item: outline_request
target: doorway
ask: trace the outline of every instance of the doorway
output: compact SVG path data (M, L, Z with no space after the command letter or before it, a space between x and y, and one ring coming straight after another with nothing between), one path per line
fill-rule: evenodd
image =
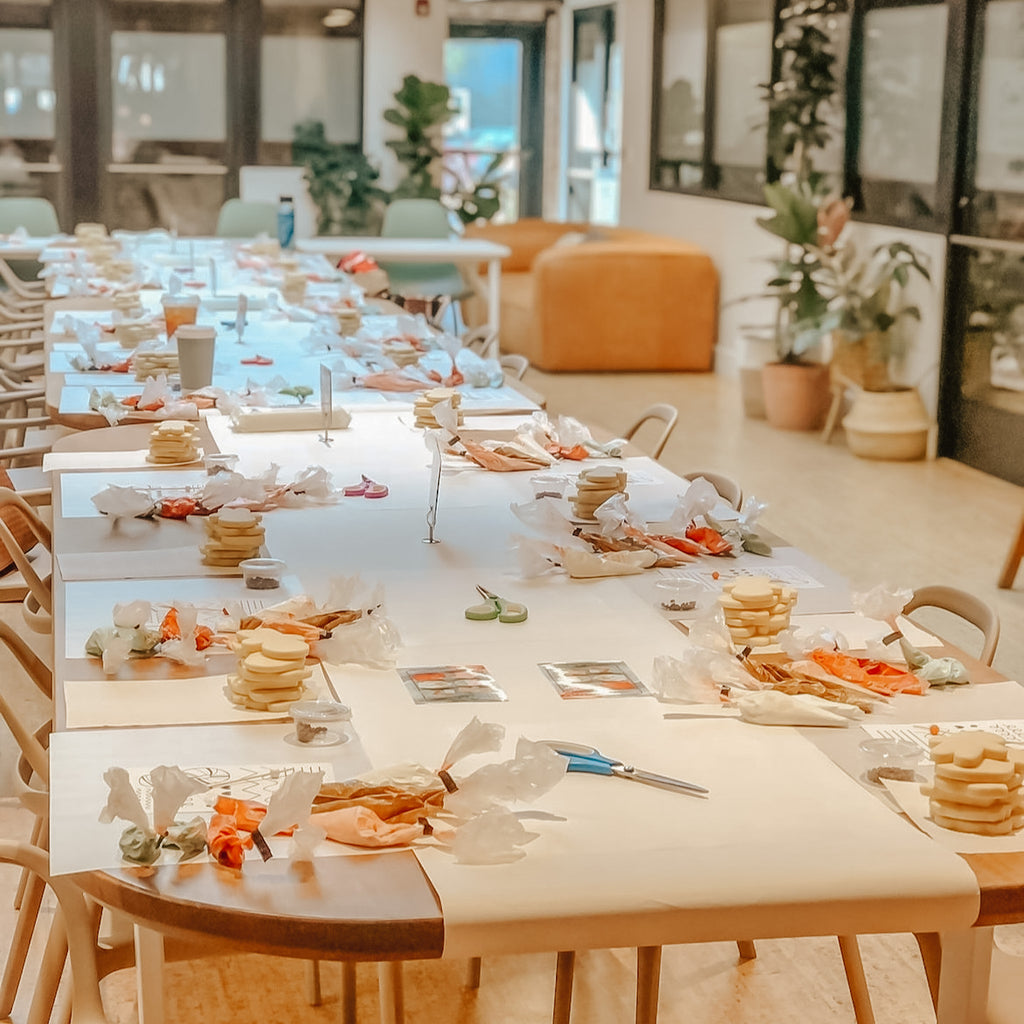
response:
M615 8L609 5L573 11L572 66L569 117L567 219L614 226L618 222L620 185L622 68L620 48L615 39Z
M509 222L525 216L540 216L542 208L543 167L544 49L545 30L542 24L481 23L477 24L452 24L445 46L445 78L459 112L444 129L445 188L470 189L485 176L499 186L501 208L494 221Z

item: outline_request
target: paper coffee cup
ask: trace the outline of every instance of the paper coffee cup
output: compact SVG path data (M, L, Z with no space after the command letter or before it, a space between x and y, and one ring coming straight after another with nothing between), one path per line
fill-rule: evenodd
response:
M176 334L181 389L184 394L212 385L216 333L215 328L211 326L189 325L184 324L178 327Z

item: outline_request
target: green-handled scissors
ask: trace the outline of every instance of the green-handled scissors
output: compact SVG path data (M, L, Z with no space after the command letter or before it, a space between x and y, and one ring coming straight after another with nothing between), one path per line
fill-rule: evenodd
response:
M465 609L465 617L470 620L483 621L496 619L504 623L517 623L525 621L528 616L528 610L524 604L508 601L478 585L476 589L484 599L483 603L470 606Z

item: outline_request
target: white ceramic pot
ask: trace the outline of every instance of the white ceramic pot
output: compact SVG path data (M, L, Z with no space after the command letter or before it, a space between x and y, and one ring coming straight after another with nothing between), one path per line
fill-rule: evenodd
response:
M854 400L850 411L843 420L849 446L852 452L862 458L904 461L922 459L926 456L930 421L928 414L917 390L913 388L901 388L887 391L860 391Z

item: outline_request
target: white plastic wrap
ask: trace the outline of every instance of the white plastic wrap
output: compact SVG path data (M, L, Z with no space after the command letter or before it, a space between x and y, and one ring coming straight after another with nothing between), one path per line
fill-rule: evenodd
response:
M288 773L268 800L267 812L259 827L262 834L266 837L297 825L305 824L309 819L312 805L323 781L323 770L319 771L299 771Z
M681 658L664 655L655 657L653 669L653 687L659 700L667 703L694 704L714 704L720 701L724 689L748 689L755 685L752 678L733 657L718 651L694 646L687 649Z
M505 727L497 723L482 723L476 715L471 720L456 736L449 747L440 766L440 770L448 770L456 763L473 754L499 751L505 735Z
M784 653L794 659L803 659L812 651L819 649L849 651L849 644L846 638L840 631L825 626L812 630L791 627L778 634L778 641Z
M528 832L516 816L504 808L492 808L463 824L455 831L451 849L458 864L484 865L510 863L522 858L526 853L520 848L537 838L537 834Z
M152 514L155 509L154 498L149 491L139 488L115 485L109 485L93 496L91 500L97 511L114 519L144 517Z
M893 587L883 582L868 591L851 594L851 604L854 610L867 618L885 622L895 631L896 627L896 619L913 595L913 591L908 588Z
M180 807L189 796L205 792L207 788L206 784L187 774L179 766L158 766L150 772L152 788L153 818L153 829L162 835L173 822Z

